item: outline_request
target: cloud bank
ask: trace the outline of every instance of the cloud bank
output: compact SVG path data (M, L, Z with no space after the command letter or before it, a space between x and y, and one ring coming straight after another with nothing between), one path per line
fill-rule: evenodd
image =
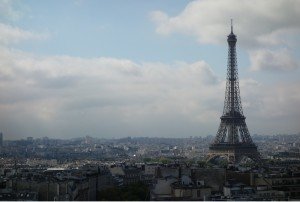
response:
M85 58L65 56L50 56L38 57L21 51L0 49L0 90L2 94L0 101L0 113L4 115L0 119L0 126L5 132L14 136L56 136L61 137L65 135L72 136L92 135L101 137L142 136L175 136L206 135L215 132L222 112L225 86L225 80L217 77L210 66L204 60L193 63L178 62L170 64L158 63L136 63L128 59L105 58ZM247 116L256 117L262 120L278 116L293 116L299 118L300 98L297 94L299 83L294 83L292 87L286 84L278 86L278 88L262 87L260 83L252 79L241 79L242 99ZM295 109L289 111L291 101ZM295 131L298 128L290 128Z
M1 23L0 24L0 45L5 45L16 44L23 41L28 40L44 40L48 38L48 35L46 34L41 34L25 30L7 24Z
M2 127L15 134L25 134L30 135L30 129L21 131L12 125L22 126L24 122L31 122L23 125L35 127L41 131L48 131L46 135L50 133L60 135L67 133L77 136L88 134L104 136L111 135L119 132L119 135L170 135L176 131L174 121L178 124L182 121L188 124L204 124L219 116L214 106L221 106L223 96L221 95L223 83L219 81L208 64L203 61L199 61L191 64L180 62L172 64L154 63L144 63L138 64L127 59L105 58L84 58L65 56L59 56L39 57L19 51L2 49L0 56L0 73L1 77L0 88L2 95L0 99L0 112L8 115L2 118ZM58 127L62 122L67 125Z
M282 70L287 68L291 70L298 68L299 64L298 60L291 55L286 49L292 49L299 44L300 26L300 13L298 9L300 6L300 1L294 0L267 0L263 1L259 0L255 0L251 1L245 0L238 1L234 0L218 0L214 1L206 0L197 0L189 3L182 12L175 16L170 16L162 11L157 10L151 13L151 19L156 23L156 33L163 35L169 35L173 33L180 33L196 37L197 41L202 44L225 44L224 37L230 32L229 19L234 18L234 31L238 37L238 46L243 48L249 52L252 64L252 69L257 70L263 69L268 70ZM276 62L268 60L264 60L265 67L261 67L261 59L265 57L276 57ZM291 63L292 67L285 67L286 63ZM281 52L284 56L277 57ZM272 51L265 51L266 48Z
M233 18L236 25L233 30L240 36L241 44L251 46L254 44L272 45L285 42L286 41L277 39L282 35L291 32L300 32L299 28L300 24L299 20L300 14L297 8L300 6L300 2L295 0L280 0L276 1L268 0L263 1L257 0L251 1L243 0L239 1L233 0L218 0L214 1L204 0L199 0L190 2L178 16L170 17L165 13L161 11L154 11L151 15L153 20L157 25L156 31L161 34L169 34L175 32L179 32L196 36L200 43L224 43L224 37L230 30L229 23L229 19Z
M251 65L251 70L255 71L264 70L288 71L298 69L299 65L298 61L291 57L291 53L287 50L286 49L282 49L278 51L265 50L261 49L256 51L250 52L250 59L252 66Z

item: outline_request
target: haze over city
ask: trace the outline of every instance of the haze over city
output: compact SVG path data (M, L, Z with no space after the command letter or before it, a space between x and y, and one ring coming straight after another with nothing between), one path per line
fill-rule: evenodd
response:
M189 1L160 0L146 1L101 1L91 0L45 1L18 1L0 0L0 129L6 139L18 139L30 136L35 137L69 138L89 135L95 137L114 138L130 136L171 137L182 137L216 135L223 109L227 64L227 48L226 37L230 31L230 19L233 19L234 31L237 36L237 54L242 104L247 123L251 134L295 134L300 132L300 69L299 52L300 34L300 1L293 0L239 1L228 0L212 1L207 0Z

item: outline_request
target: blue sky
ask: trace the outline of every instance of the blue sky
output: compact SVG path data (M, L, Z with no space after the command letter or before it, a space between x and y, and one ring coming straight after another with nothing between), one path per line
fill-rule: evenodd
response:
M151 11L158 10L163 10L172 15L178 14L191 1L86 1L48 1L44 2L38 1L28 1L23 7L26 16L20 20L13 22L15 25L28 30L49 34L49 39L40 41L28 41L21 44L17 44L18 48L38 54L55 55L67 55L83 57L97 57L101 56L105 57L128 58L138 62L149 61L170 62L178 60L181 61L193 62L200 59L210 60L213 65L223 67L226 62L226 41L221 45L212 45L208 46L195 43L195 39L184 35L176 34L166 37L159 35L155 32L155 25L150 19ZM218 54L220 56L217 61L214 54ZM238 53L242 56L242 50Z
M230 19L234 18L234 31L238 36L237 50L242 102L250 132L262 134L291 133L299 133L300 105L299 57L300 15L296 8L300 6L299 1L269 0L264 1L210 0L183 1L165 0L142 1L96 0L40 1L35 0L23 1L0 0L0 91L3 95L0 100L0 129L11 138L20 138L28 136L73 137L88 135L100 137L149 136L181 137L215 135L223 107L227 61L227 45L226 38L230 30Z
M176 39L176 37L166 40L159 36L155 32L155 26L149 19L150 11L157 9L166 9L170 12L174 13L179 12L184 6L183 2L174 6L169 10L171 1L166 1L159 3L159 1L153 1L149 2L143 1L82 1L80 4L73 1L58 2L52 1L47 2L31 1L30 3L31 13L26 19L18 22L16 24L26 29L32 29L43 32L49 32L51 36L49 40L42 42L33 46L31 42L24 48L28 50L35 50L47 54L64 54L76 56L91 57L103 56L125 58L130 58L140 60L156 60L165 58L174 59L169 52L169 46L171 45L175 48L180 45L189 44L197 48L190 38L183 40ZM165 51L161 51L160 54L155 54L157 51L157 46L161 49L165 49Z

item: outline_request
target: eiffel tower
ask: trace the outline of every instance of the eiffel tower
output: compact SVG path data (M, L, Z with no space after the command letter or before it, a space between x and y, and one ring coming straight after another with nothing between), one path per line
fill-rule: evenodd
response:
M227 78L226 85L225 98L223 112L222 116L220 117L221 121L218 131L214 140L209 147L208 160L210 160L219 156L227 157L228 162L235 163L239 162L244 156L249 158L253 160L259 160L260 156L257 150L257 146L253 142L247 127L243 113L240 95L238 75L237 61L236 52L236 46L237 38L233 31L232 19L231 22L231 32L228 36L227 40L229 48L228 51Z

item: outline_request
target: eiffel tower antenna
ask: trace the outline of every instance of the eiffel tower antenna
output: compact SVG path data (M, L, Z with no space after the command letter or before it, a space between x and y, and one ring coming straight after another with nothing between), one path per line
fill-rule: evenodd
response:
M233 33L233 19L231 19L231 33Z

